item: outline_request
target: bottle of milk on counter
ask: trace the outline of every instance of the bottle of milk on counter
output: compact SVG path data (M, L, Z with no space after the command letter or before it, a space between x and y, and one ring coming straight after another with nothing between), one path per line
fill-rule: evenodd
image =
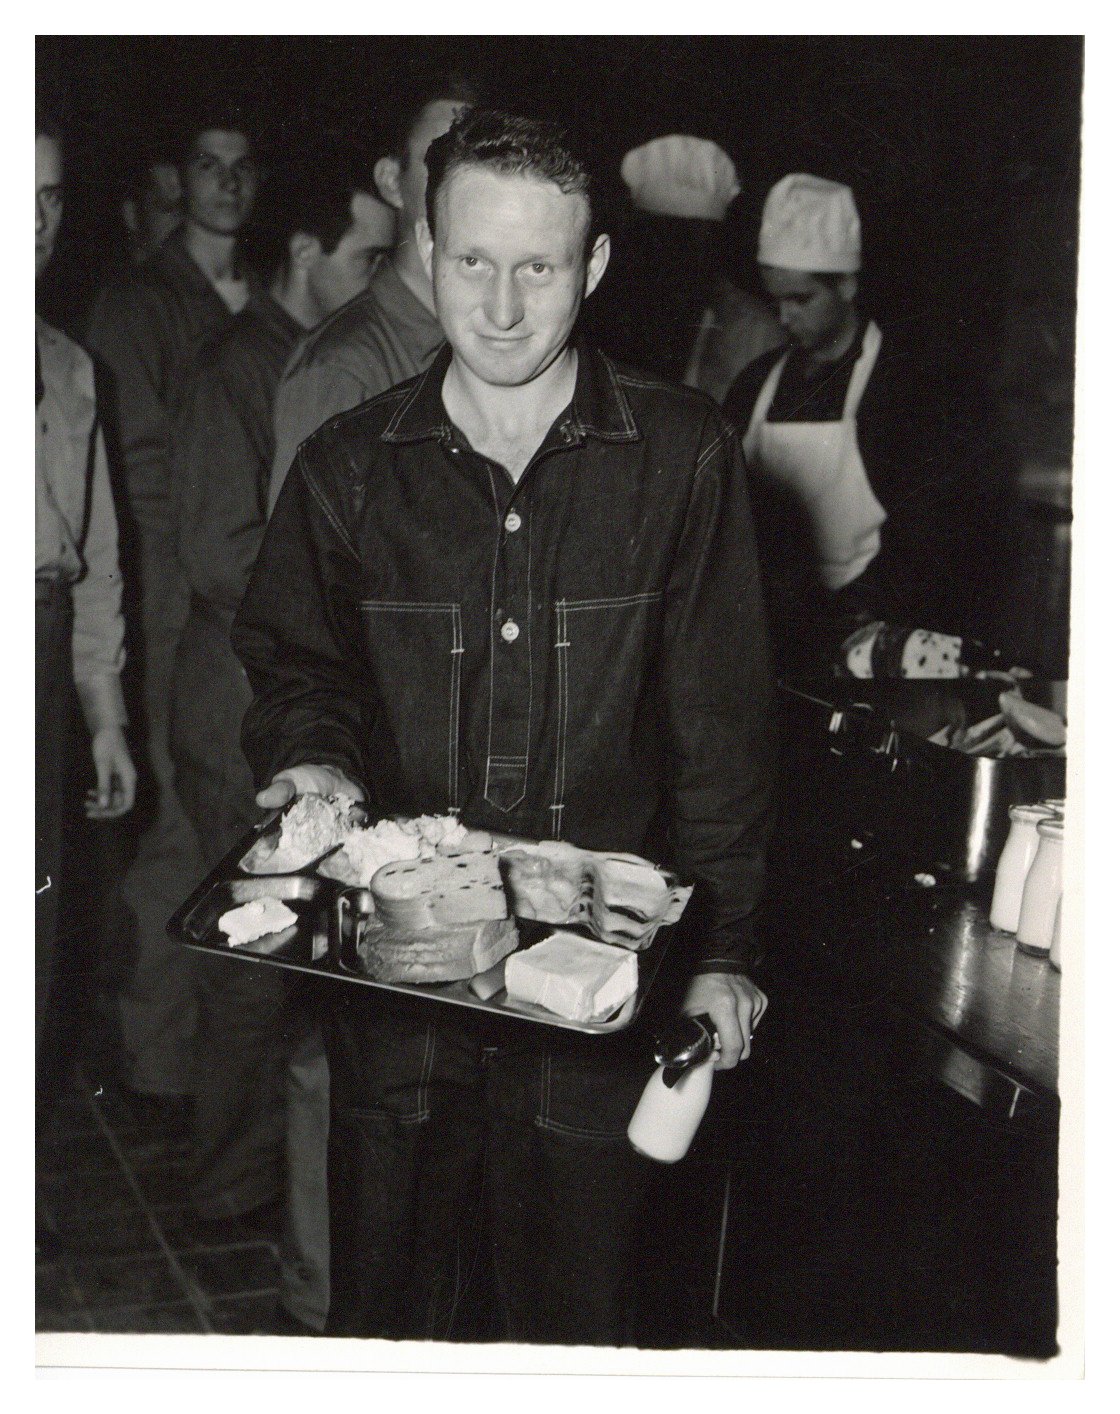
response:
M1059 897L1055 918L1054 927L1050 949L1050 964L1061 971L1060 945L1061 937L1062 902L1063 898Z
M1025 881L1038 850L1040 839L1037 828L1040 821L1052 817L1054 813L1049 804L1011 805L1009 812L1011 828L998 863L990 919L992 927L1011 933L1017 933Z
M1024 886L1017 936L1019 947L1025 952L1042 956L1049 954L1054 934L1055 920L1062 893L1062 859L1064 822L1056 817L1049 817L1038 822L1039 847Z

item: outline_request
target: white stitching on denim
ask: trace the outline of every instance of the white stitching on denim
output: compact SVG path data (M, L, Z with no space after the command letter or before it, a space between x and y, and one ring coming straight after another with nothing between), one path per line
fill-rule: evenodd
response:
M449 811L454 813L457 809L459 722L463 642L460 607L456 604L453 608L452 617L451 682L451 702L449 715L448 756L448 789Z
M428 1119L430 1113L428 1097L428 1088L434 1063L435 1050L434 1039L434 1027L430 1022L426 1028L425 1041L425 1052L422 1067L420 1085L418 1095L418 1118Z
M554 606L557 617L557 638L554 646L557 651L558 697L558 717L556 767L554 781L554 799L549 808L551 813L553 838L560 840L566 787L566 741L569 697L568 688L568 650L571 645L568 633L567 612L607 608L632 607L660 601L664 591L654 590L623 596L574 601L564 600L556 601Z
M523 800L527 790L528 762L528 748L531 740L533 700L533 660L531 639L532 569L531 556L532 542L531 507L525 503L525 533L528 538L527 600L531 611L525 614L526 649L528 656L529 688L525 733L526 753L524 757L503 756L492 753L494 709L494 679L496 619L495 591L496 575L501 542L501 518L492 464L489 472L498 525L492 569L490 609L490 672L487 751L484 799L502 809L512 809ZM499 806L490 797L490 771L491 765L523 765L520 795L507 806Z
M464 649L460 605L456 603L362 600L359 606L361 610L372 613L450 613L452 644L450 651L451 671L448 734L448 799L450 813L457 810L458 775L459 719L461 695L461 666Z
M557 639L555 645L557 652L557 664L558 714L556 760L554 782L554 799L551 805L553 838L559 840L561 827L565 786L565 761L567 722L567 651L569 646L566 617L566 602L562 599L555 604L557 619Z
M622 390L620 378L609 360L604 360L618 404L623 416L627 436L633 435L638 430L626 398Z
M731 427L725 426L724 431L699 457L696 464L694 474L699 473L717 452L737 435Z
M381 434L382 439L389 439L395 437L400 423L419 395L424 381L422 376L417 381L416 386L406 398L400 408Z
M428 612L432 611L455 612L459 607L457 603L403 601L362 600L359 605L360 609L391 612Z
M361 557L344 526L330 505L324 493L308 470L301 449L298 455L299 465L304 481L327 520L351 555L361 564Z
M656 602L663 597L663 590L655 590L625 596L580 600L564 600L568 611L591 609L636 606L640 604Z

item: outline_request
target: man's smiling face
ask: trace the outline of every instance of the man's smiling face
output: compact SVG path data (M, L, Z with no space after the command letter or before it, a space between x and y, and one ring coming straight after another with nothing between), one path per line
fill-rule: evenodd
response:
M595 288L606 266L610 242L601 235L587 256L590 205L583 194L563 192L555 183L527 174L504 174L483 166L465 166L453 171L438 192L434 241L423 222L417 232L421 253L432 277L437 315L456 356L479 380L494 386L522 386L548 369L567 347L583 299Z

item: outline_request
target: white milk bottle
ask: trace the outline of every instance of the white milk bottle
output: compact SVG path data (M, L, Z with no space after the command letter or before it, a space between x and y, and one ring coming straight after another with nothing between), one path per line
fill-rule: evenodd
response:
M706 1110L711 1093L713 1072L718 1052L718 1041L713 1023L707 1015L685 1018L656 1044L656 1059L660 1062L642 1094L628 1127L628 1139L639 1153L661 1162L677 1162L686 1154Z
M990 918L992 927L1011 933L1017 932L1025 882L1039 847L1038 822L1052 816L1054 812L1047 804L1011 805L1009 812L1011 823L1010 832L998 862Z
M1052 817L1038 822L1039 847L1023 889L1022 905L1017 933L1018 945L1024 952L1041 956L1049 954L1054 933L1055 919L1062 892L1062 857L1064 826L1062 820Z

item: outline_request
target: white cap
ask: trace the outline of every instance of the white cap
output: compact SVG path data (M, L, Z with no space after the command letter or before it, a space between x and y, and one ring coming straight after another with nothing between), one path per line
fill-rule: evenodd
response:
M741 189L732 159L714 142L692 136L670 135L655 139L627 153L621 165L621 177L628 187L635 206L647 212L685 217L722 220L729 204Z
M844 185L807 174L790 174L781 179L771 190L764 205L759 238L758 257L759 264L814 273L855 273L861 269L861 234L859 218L851 189Z

